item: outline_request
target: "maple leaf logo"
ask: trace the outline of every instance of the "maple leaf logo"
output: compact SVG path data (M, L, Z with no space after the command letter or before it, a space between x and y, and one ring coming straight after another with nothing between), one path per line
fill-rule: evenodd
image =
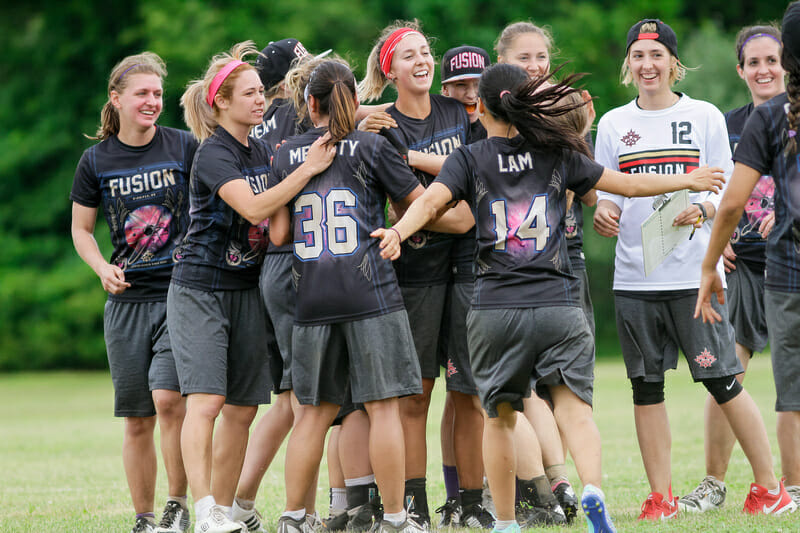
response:
M456 374L458 373L458 371L451 359L448 359L447 364L447 377L451 377Z
M717 361L717 358L706 349L704 349L694 360L697 364L704 368L708 368L712 366L713 363Z
M635 145L641 138L634 130L630 130L620 139L626 146L631 147Z

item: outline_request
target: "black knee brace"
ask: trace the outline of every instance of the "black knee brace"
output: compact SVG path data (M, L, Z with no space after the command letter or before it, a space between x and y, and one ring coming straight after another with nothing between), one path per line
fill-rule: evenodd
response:
M631 378L633 394L633 401L634 405L654 405L664 402L664 381L654 382L645 382L643 377Z
M726 377L710 378L701 380L701 382L719 405L726 403L736 397L744 389L735 376L724 376Z

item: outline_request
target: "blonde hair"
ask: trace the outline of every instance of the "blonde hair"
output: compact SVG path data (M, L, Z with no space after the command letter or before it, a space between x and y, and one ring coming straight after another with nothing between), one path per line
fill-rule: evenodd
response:
M230 62L234 60L244 61L245 56L259 53L253 41L246 41L235 44L230 51L218 54L213 57L203 78L190 82L181 98L181 105L184 109L184 121L198 140L202 141L211 136L218 125L218 116L219 110L215 102L210 107L206 101L209 87L217 73ZM227 99L231 99L236 79L244 72L255 69L251 64L247 63L235 68L219 87L217 94Z
M572 109L563 114L553 117L553 119L564 124L578 135L582 137L586 134L590 124L589 110L580 91L575 91L567 94L559 100L559 104Z
M545 42L548 52L551 57L555 54L552 35L547 28L538 26L528 21L520 21L508 25L502 30L495 43L494 48L498 57L505 57L507 50L512 47L514 39L521 34L532 33L540 35Z
M118 110L114 107L111 101L112 90L120 94L124 92L132 75L137 74L154 74L163 80L167 74L165 63L158 55L152 52L144 52L140 54L125 57L113 68L109 77L108 88L108 99L101 111L101 122L94 137L84 135L88 138L95 140L103 140L119 133L120 129L120 119Z
M302 123L305 119L308 113L304 93L312 72L320 65L325 62L330 61L341 64L349 68L349 64L334 52L323 57L317 57L309 54L298 59L293 63L293 67L288 71L284 79L287 95L296 112L297 118L297 123Z
M668 52L671 57L675 58L676 64L670 68L669 77L669 85L671 86L684 79L687 71L696 69L687 67L681 63L680 59L673 55L667 46L660 43ZM622 84L627 86L634 82L633 77L629 64L630 47L621 68L620 80ZM640 33L658 33L658 28L657 23L644 23L640 29Z
M380 64L380 51L383 45L391 34L395 31L406 26L422 34L421 28L418 19L411 21L397 20L383 30L368 56L365 76L358 86L358 92L359 100L363 102L379 99L390 82L386 75L381 71Z

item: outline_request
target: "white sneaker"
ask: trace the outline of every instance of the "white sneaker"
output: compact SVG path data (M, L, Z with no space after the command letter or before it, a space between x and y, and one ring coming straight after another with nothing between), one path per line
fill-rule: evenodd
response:
M429 531L410 517L407 517L403 523L399 525L395 525L387 520L382 520L378 527L378 533L426 533Z
M800 485L794 485L790 486L785 486L785 489L794 502L800 506Z
M241 522L235 522L228 517L219 505L215 505L211 507L208 515L201 520L197 521L195 525L195 533L247 533L247 526Z
M155 533L185 533L189 530L190 522L190 516L188 508L184 506L179 502L174 500L168 500L163 512L161 520L159 524L155 529Z
M701 513L722 508L724 505L727 490L724 482L718 480L713 476L706 476L702 482L695 488L693 492L679 499L678 504L680 511L696 513Z
M233 521L239 521L243 523L248 527L247 531L251 533L267 533L262 524L262 517L258 511L254 508L250 510L246 510L240 507L235 499L232 508L231 517Z
M316 532L322 531L324 527L323 522L317 511L312 514L306 514L306 524L309 530Z
M313 531L305 519L296 520L286 515L280 517L277 528L277 533L313 533Z

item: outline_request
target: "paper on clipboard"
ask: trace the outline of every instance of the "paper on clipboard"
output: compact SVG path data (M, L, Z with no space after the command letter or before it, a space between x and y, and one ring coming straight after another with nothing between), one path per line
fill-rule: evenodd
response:
M690 206L688 189L684 189L673 194L644 221L641 226L645 276L649 276L652 271L660 265L679 244L688 239L692 229L692 225L673 226L673 221L679 213Z

